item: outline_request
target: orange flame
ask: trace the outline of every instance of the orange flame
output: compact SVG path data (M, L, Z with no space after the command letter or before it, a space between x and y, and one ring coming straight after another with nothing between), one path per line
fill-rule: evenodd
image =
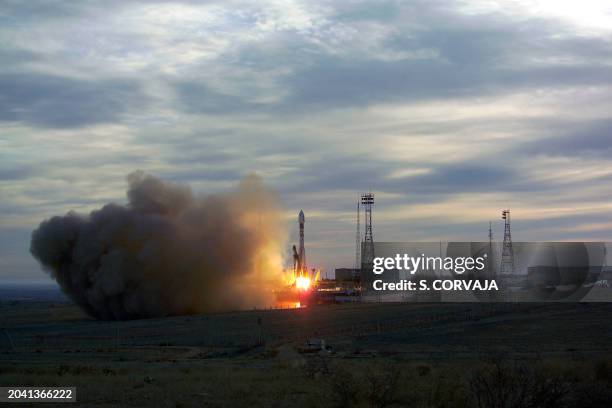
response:
M311 281L309 277L303 276L301 276L296 278L295 283L296 288L299 290L305 291L309 290L309 289L311 285Z
M286 283L288 286L292 286L299 290L306 291L317 285L320 280L320 270L316 270L311 273L307 272L308 271L300 272L291 271L286 272L285 277Z
M307 307L303 300L309 297L312 291L317 289L320 278L320 270L306 271L284 270L284 279L285 283L284 288L280 288L275 291L277 298L276 307L281 308L298 308Z

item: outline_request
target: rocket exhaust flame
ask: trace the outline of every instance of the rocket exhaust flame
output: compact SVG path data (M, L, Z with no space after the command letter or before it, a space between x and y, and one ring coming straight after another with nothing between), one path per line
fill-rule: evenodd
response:
M318 287L320 279L320 271L313 268L311 274L306 266L304 232L305 215L302 209L298 215L299 233L299 250L293 244L293 268L289 274L286 273L286 286L282 289L276 291L277 303L278 307L286 308L288 304L290 308L301 307L302 303L307 304L312 300L312 296Z
M296 279L295 284L297 289L305 291L310 289L311 281L310 283L310 278L302 276Z
M285 230L277 197L255 176L246 177L233 192L197 197L187 186L166 182L139 171L128 175L128 205L108 204L86 216L72 212L43 221L32 234L30 251L57 282L68 296L93 317L108 320L141 318L267 306L274 302L274 289L282 286L282 252Z

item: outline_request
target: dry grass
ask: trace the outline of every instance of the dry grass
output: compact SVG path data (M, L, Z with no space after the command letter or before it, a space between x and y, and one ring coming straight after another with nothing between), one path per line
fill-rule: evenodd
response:
M515 309L475 308L471 305L372 305L320 308L296 311L256 311L115 323L72 318L74 310L66 308L66 317L48 318L47 308L5 307L7 327L15 344L14 348L0 347L0 383L4 386L77 386L79 405L90 407L142 406L173 407L436 407L443 408L545 406L546 401L554 401L558 408L611 406L612 362L608 359L611 349L608 334L610 306L571 305L563 306L536 305ZM308 336L325 337L333 353L302 354L297 351ZM266 344L251 342L260 317ZM505 350L504 358L498 363L491 359L493 349ZM526 393L540 396L529 401L518 396ZM498 394L515 404L502 405ZM464 318L466 308L473 308L469 319Z

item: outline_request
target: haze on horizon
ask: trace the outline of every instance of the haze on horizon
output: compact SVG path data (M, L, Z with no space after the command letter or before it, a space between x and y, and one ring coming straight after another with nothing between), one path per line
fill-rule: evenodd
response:
M502 238L501 208L512 209L515 240L610 240L612 219L612 8L599 1L478 1L474 0L358 1L305 1L292 0L177 2L112 1L108 2L0 2L0 282L49 280L28 252L31 231L44 219L73 210L86 213L109 202L125 203L125 176L138 168L163 179L190 184L196 192L229 191L246 173L255 172L281 194L290 221L305 209L307 260L325 270L353 265L356 194L371 189L375 194L374 235L377 240L487 240L488 221L493 219L496 238ZM297 225L291 224L292 243L297 241Z

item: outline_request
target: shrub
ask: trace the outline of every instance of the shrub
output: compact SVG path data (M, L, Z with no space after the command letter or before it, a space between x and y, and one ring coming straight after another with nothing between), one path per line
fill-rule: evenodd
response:
M566 406L568 397L571 390L571 384L564 380L561 374L545 372L542 367L525 365L517 362L511 363L503 356L497 356L492 358L481 368L474 371L469 383L473 401L480 408L558 408Z
M392 405L397 402L397 394L400 372L396 366L392 365L385 365L369 371L366 377L366 385L368 394L367 398L372 408L384 408Z
M356 405L359 399L359 382L354 373L342 367L338 367L332 372L330 384L333 398L332 399L336 406L341 407L352 407Z

